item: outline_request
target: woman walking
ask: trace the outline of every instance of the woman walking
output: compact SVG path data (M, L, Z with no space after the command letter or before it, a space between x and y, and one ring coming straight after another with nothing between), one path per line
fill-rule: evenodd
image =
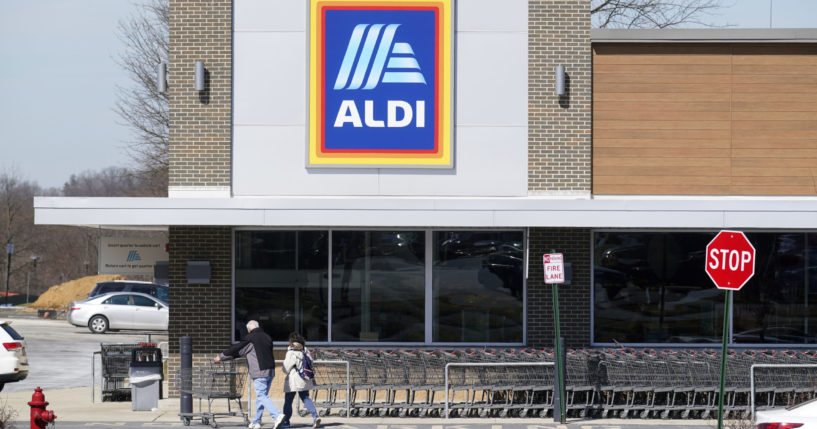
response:
M304 405L313 417L313 428L319 428L321 423L319 416L313 403L309 397L309 390L313 387L314 383L312 379L304 379L299 373L299 369L303 369L303 360L306 355L311 361L311 354L305 346L305 339L299 333L293 332L289 335L289 345L283 365L283 370L286 375L284 382L285 401L283 409L284 419L284 424L289 425L292 412L292 403L296 392Z

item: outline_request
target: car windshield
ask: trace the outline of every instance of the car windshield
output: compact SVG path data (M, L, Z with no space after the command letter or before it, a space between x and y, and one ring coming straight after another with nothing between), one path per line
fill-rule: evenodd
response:
M13 340L23 340L23 337L9 325L7 324L3 324L2 326L4 330L8 333Z

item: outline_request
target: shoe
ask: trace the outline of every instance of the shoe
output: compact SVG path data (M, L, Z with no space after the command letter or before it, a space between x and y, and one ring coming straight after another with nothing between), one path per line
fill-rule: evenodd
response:
M320 428L321 424L321 420L319 417L314 420L312 428L315 429L316 429Z
M248 429L261 429L262 427L260 423L251 423L248 425Z
M279 427L281 428L285 428L290 426L290 422L288 421L283 421Z
M284 421L285 417L283 414L279 414L277 418L275 420L273 427L273 429L278 429Z

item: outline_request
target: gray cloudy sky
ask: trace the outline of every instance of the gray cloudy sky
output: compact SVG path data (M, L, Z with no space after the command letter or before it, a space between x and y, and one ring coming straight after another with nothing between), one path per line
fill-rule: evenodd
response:
M73 174L88 170L98 170L111 166L127 166L128 161L123 148L131 137L127 128L118 124L118 119L113 112L116 85L129 85L126 77L114 60L123 48L116 35L117 22L128 18L136 8L130 0L0 0L0 171L16 170L24 179L33 181L44 187L60 187ZM759 27L768 28L770 0L731 0L731 5L710 19L716 24L729 23L741 28ZM773 0L773 27L817 27L817 0Z

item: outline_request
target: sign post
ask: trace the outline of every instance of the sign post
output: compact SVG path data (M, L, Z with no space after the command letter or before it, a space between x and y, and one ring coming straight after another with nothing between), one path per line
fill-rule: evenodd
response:
M11 243L7 243L6 248L7 257L6 274L6 291L4 305L8 306L9 285L10 279L10 274L12 254L14 253L14 245Z
M559 303L558 294L558 284L564 283L565 279L564 270L564 261L563 254L559 253L543 254L544 274L546 284L552 284L554 324L556 374L558 394L555 396L558 400L558 404L554 403L554 410L558 407L558 417L554 411L554 419L562 423L566 423L566 411L564 381L564 374L562 358L562 349L560 329Z
M755 258L755 249L743 233L739 231L721 230L706 247L706 259L705 270L717 288L726 290L724 307L723 330L719 392L718 417L718 429L723 429L723 409L725 382L726 359L730 320L729 315L734 291L742 288L754 274Z

